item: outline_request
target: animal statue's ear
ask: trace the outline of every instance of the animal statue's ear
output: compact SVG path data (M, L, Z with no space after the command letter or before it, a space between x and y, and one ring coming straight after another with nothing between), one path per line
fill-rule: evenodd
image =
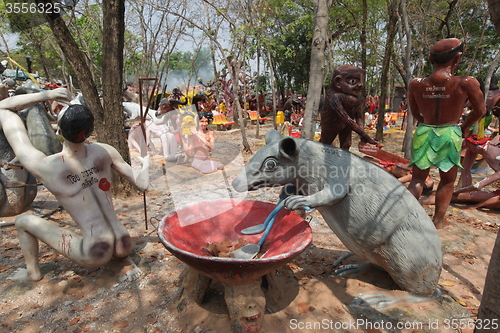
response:
M267 145L273 142L278 141L282 138L281 134L276 130L272 130L267 133L265 138L266 144Z
M286 158L291 160L297 156L299 151L299 149L294 139L290 137L286 137L281 140L281 141L279 145L279 150L282 155Z
M333 78L334 84L334 85L337 89L338 91L342 91L341 80L342 82L342 76L340 75L338 75Z

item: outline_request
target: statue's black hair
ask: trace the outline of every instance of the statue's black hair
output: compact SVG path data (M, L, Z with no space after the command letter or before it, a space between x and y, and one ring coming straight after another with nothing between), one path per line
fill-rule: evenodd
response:
M65 111L58 123L61 133L65 140L74 143L82 143L91 135L94 129L94 117L89 108L83 105L76 104L74 105L70 105Z
M212 112L203 111L199 111L201 112L198 112L198 117L200 120L204 117L208 119L209 124L211 123L213 119L213 115Z
M463 52L464 48L463 41L461 44L447 51L441 52L430 52L430 56L431 60L435 63L441 64L445 64L452 60L455 55L459 52Z

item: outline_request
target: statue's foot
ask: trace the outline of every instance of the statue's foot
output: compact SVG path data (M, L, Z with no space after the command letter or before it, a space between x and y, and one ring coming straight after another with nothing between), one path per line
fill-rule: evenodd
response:
M187 162L189 158L185 153L181 153L177 155L177 159L176 164L183 164Z
M144 274L137 266L132 269L126 272L121 274L118 278L119 282L129 282L137 280Z
M444 229L446 227L452 226L451 222L445 219L434 219L433 222L437 230L438 229Z
M40 272L29 273L27 269L25 268L19 268L14 271L14 272L10 274L7 278L8 279L16 281L37 281L41 280L43 276Z
M397 303L401 301L399 298L391 297L387 295L377 293L375 294L363 294L359 295L352 300L351 304L356 305L370 307L374 306L378 309L382 309L386 307Z
M354 255L356 255L355 254L351 252L347 252L340 256L333 264L334 267L336 267L342 263L342 261Z
M140 269L133 261L129 256L125 259L131 264L127 266L125 266L120 275L118 278L119 282L129 282L134 281L138 279L144 274Z
M361 274L367 270L371 265L370 263L366 263L362 264L353 264L343 265L341 266L333 272L334 275L339 276L347 276L345 275L355 276Z

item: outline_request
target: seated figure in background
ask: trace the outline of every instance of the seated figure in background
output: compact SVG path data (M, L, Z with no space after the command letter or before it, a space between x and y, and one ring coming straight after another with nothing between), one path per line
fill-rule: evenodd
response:
M210 157L209 152L214 150L215 138L214 132L208 129L209 120L205 112L199 112L199 129L192 127L191 130L192 135L191 140L193 155L193 160L191 166L202 173L207 174L215 172L219 170L223 170L224 168L223 164L217 161L211 160Z

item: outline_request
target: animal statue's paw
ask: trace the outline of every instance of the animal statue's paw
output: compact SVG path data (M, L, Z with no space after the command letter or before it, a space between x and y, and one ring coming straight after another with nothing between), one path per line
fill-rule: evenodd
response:
M355 276L361 274L367 270L371 265L370 263L366 263L362 264L353 264L343 265L341 266L333 272L334 275L339 276L344 276L348 275Z
M352 305L356 305L369 307L374 306L378 309L382 309L388 306L393 305L401 301L399 298L392 297L382 294L376 293L378 294L361 294L354 298L351 303Z
M334 262L333 266L335 267L339 266L342 262L344 260L350 257L355 255L355 254L351 252L347 252L342 255Z
M286 208L292 211L298 209L302 209L309 210L313 203L309 201L307 196L297 195L292 195L285 199L283 203Z
M408 294L401 298L394 297L380 293L366 294L360 294L353 299L351 303L353 305L372 307L374 306L378 309L382 309L389 306L393 305L399 302L411 303L415 304L420 303L434 301L440 299L442 296L442 291L438 288L436 288L431 296L420 296L416 295Z

